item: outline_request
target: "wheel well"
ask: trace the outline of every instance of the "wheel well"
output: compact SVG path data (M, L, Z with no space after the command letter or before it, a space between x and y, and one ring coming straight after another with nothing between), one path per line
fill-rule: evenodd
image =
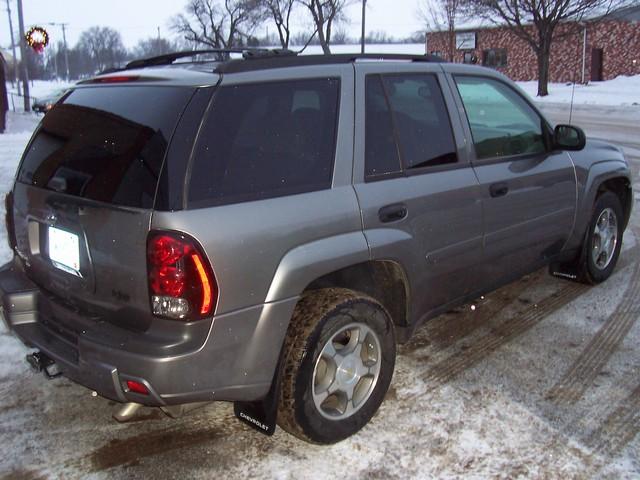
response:
M363 293L372 297L382 304L389 313L396 326L408 326L408 284L405 273L397 262L379 260L366 262L350 266L330 273L318 278L308 285L305 292L322 288L336 287L349 289Z
M596 198L605 192L611 192L617 195L623 208L625 218L624 223L625 229L628 223L631 211L633 199L632 191L630 183L628 179L624 177L617 177L615 178L609 179L602 183L598 188Z

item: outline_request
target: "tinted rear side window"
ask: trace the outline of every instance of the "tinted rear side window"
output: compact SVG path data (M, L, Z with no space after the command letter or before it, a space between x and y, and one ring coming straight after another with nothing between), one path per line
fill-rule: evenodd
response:
M410 73L406 74L378 75L366 75L365 159L365 175L367 180L378 180L402 170L408 171L428 167L435 167L457 162L456 146L446 105L436 75Z
M330 188L331 184L335 151L339 90L339 80L330 78L279 82L221 87L215 95L210 115L201 132L190 174L188 201L190 207L209 206L281 196Z
M368 75L366 79L365 146L365 174L367 178L381 178L385 175L401 171L397 145L395 140L391 113L381 80L380 75Z
M18 176L18 181L39 187L93 200L132 207L151 208L165 152L178 119L194 90L190 88L125 86L101 87L75 89L58 105L45 116L41 126L23 159Z
M403 163L407 170L426 167L437 166L457 162L456 149L448 113L441 90L435 75L425 75L411 74L409 75L387 75L383 76L385 87L393 113L394 121L398 136Z

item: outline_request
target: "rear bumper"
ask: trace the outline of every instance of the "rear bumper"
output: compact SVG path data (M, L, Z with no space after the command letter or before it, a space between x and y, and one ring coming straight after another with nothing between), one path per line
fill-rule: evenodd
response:
M204 401L254 401L266 396L274 375L282 344L297 298L257 306L218 316L213 319L204 343L178 355L162 355L162 346L155 345L153 349L135 348L145 344L145 333L129 331L107 322L82 318L73 333L63 326L51 315L47 295L26 276L19 263L15 261L0 267L0 304L5 323L27 346L38 349L57 362L64 376L97 392L104 397L120 402L135 402L152 406L170 405ZM126 380L134 380L146 384L150 392L148 396L126 391ZM74 320L79 314L67 310L68 318ZM58 306L55 312L59 316L66 311ZM173 345L166 345L166 351L172 350Z

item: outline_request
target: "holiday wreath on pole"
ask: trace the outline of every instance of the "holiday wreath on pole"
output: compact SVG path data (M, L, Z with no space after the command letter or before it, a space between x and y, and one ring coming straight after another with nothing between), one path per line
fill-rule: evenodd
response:
M38 53L42 53L49 42L49 35L47 31L42 27L34 26L27 31L25 35L25 39L27 43L34 51Z

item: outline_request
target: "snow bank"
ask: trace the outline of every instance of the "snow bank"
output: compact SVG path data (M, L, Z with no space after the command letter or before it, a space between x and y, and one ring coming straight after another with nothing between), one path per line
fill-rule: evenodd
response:
M35 80L29 83L30 91L31 103L40 98L46 97L54 93L65 89L73 85L73 82L58 81L54 80L50 81L39 80ZM19 95L16 83L12 87L11 83L7 82L8 99L9 103L9 109L17 111L23 111L23 98Z
M4 202L3 200L6 193L11 189L18 163L27 144L39 120L38 116L34 114L29 114L8 112L7 117L8 122L6 133L0 135L0 218L4 219L5 213ZM11 259L12 255L8 245L4 224L0 230L0 264L4 264Z
M587 85L575 84L575 91L573 83L549 83L549 95L545 97L537 97L537 81L517 82L519 86L529 94L538 103L571 103L572 93L574 104L592 105L623 106L637 105L640 109L640 75L633 76L620 76L611 80L599 82L591 82Z

